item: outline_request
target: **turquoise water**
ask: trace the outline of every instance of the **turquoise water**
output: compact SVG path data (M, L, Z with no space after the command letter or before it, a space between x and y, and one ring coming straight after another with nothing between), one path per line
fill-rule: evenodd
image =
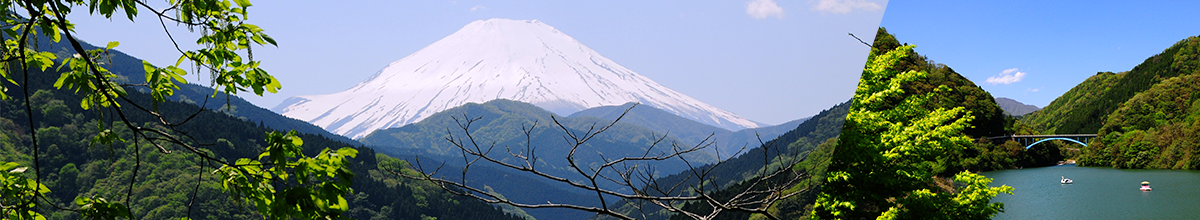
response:
M1013 195L1000 194L991 201L1005 203L1005 212L997 215L994 219L1200 219L1200 171L1162 170L1124 170L1107 168L1079 167L1072 165L987 172L982 174L994 179L993 186L1006 185L1015 187ZM1141 181L1149 181L1153 190L1148 192L1139 190ZM1074 180L1074 184L1060 184L1061 175Z

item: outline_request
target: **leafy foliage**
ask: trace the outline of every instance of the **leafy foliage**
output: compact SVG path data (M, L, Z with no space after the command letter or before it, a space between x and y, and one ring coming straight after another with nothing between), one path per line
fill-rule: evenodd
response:
M970 173L965 171L953 177L956 184L961 183L966 186L959 187L957 193L935 193L928 189L922 189L914 191L909 195L901 199L896 203L904 205L900 207L894 207L880 215L878 219L988 219L1003 210L1004 206L1002 203L990 203L991 198L1001 193L1011 193L1012 188L1007 186L999 187L990 187L991 179L978 174Z
M974 116L963 106L947 108L941 99L954 95L947 93L955 89L940 83L930 92L913 95L911 90L923 88L913 83L928 77L927 72L914 70L902 64L911 57L913 45L891 47L885 44L876 44L867 63L838 141L838 148L833 154L825 183L814 207L814 218L871 218L878 216L884 219L923 217L940 217L935 214L957 211L973 211L964 215L989 216L1002 210L1002 206L989 205L987 201L998 192L1011 193L1011 187L986 187L988 179L965 172L957 174L954 179L971 182L967 187L960 187L957 192L936 187L938 179L935 175L945 171L947 165L940 162L947 152L959 152L971 146L971 139L963 133Z
M24 174L28 167L19 167L19 164L12 162L0 163L0 195L4 195L0 200L0 217L7 219L45 219L45 217L33 209L35 204L34 201L36 198L34 192L45 193L51 192L48 188L32 179L26 178Z
M272 213L277 215L267 216L273 219L287 219L291 217L302 217L307 219L334 218L349 209L347 200L342 196L351 192L350 187L353 174L347 166L347 157L356 157L357 150L350 148L342 148L332 153L327 147L314 158L306 158L301 151L302 139L296 136L295 130L285 134L275 132L267 132L267 147L257 160L241 158L233 165L225 165L217 170L222 176L222 187L226 190L233 192L234 197L254 204L261 213ZM293 187L283 188L277 191L278 186L286 186L295 183ZM289 177L294 176L294 180L289 181ZM240 166L246 169L235 169Z
M80 106L85 110L98 107L108 107L112 105L120 106L116 102L116 97L122 97L127 95L124 89L111 79L117 76L102 67L94 67L100 74L92 74L89 70L91 67L88 62L101 59L108 49L103 50L97 49L87 51L87 58L81 57L67 57L59 67L60 72L64 67L68 67L68 71L63 72L53 86L58 89L65 89L74 90L77 94L82 93L83 97L80 102Z
M80 197L76 197L74 204L80 207L81 215L83 216L100 218L101 217L109 219L114 219L118 217L130 219L134 219L128 207L123 204L119 203L110 202L106 199L94 195L92 198Z
M155 103L163 102L177 87L172 80L158 80L164 75L172 79L181 79L185 71L175 71L183 60L191 60L194 66L207 68L221 78L248 79L239 81L215 80L214 86L225 88L227 94L236 94L236 90L253 89L260 96L264 89L274 92L279 87L276 81L252 60L243 66L239 52L249 53L252 38L259 45L276 43L259 28L243 22L249 2L240 0L235 7L229 1L207 0L170 1L167 9L158 12L145 3L137 0L99 0L87 1L57 0L53 1L0 1L0 22L7 25L3 33L3 51L0 55L0 71L4 80L0 84L0 101L11 98L4 82L19 86L10 73L23 72L23 83L28 84L32 70L47 75L47 68L57 63L59 76L53 85L57 89L72 90L77 94L81 109L110 110L116 113L125 127L134 133L132 139L135 145L141 140L146 140L165 153L169 153L164 144L179 145L202 157L207 156L182 140L176 130L164 127L176 126L160 118L160 124L138 126L128 119L119 101L131 102L125 88L114 80L118 76L101 66L108 51L120 44L112 41L103 49L86 50L74 35L74 26L66 18L75 7L86 7L89 13L110 19L119 8L132 21L137 15L139 5L148 8L161 19L168 19L203 31L197 42L204 48L194 51L183 51L179 62L167 68L173 71L153 71L145 85L153 89ZM98 218L131 217L128 205L93 196L76 198L74 202L82 208L78 211L86 217ZM32 135L33 168L36 172L34 178L36 184L41 184L40 146L41 142L35 128L29 96L24 103ZM93 144L110 144L127 141L103 123L96 121L95 136L91 139ZM47 51L40 51L36 39L48 39L58 43L65 37L70 44L70 55L58 60L57 54ZM141 164L139 155L135 155L133 174L135 179ZM34 197L45 199L41 190L32 190ZM23 85L23 94L28 97L30 85ZM135 106L142 111L157 115L155 111ZM223 163L220 159L208 157L212 161ZM127 195L133 193L130 185ZM26 202L35 205L40 203Z

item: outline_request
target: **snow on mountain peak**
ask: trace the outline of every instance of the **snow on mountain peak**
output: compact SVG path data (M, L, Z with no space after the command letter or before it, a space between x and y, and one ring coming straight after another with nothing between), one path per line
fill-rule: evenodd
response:
M472 22L456 32L404 58L393 62L368 79L347 90L331 94L292 97L272 109L286 116L310 122L332 132L358 139L376 130L397 127L417 122L435 113L471 102L480 103L497 99L507 99L531 103L560 115L565 115L588 108L638 102L693 120L731 130L760 127L757 123L707 104L665 87L602 56L564 33L538 20L487 19Z

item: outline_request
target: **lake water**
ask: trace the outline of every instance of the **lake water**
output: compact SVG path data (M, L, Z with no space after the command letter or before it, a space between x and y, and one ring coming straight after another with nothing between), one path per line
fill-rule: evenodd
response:
M1001 194L993 198L993 202L1005 203L1005 212L999 214L993 219L1200 219L1200 171L1166 170L1124 170L1108 168L1080 167L1073 165L986 172L982 174L994 179L992 186L1006 185L1014 187L1013 195ZM1139 191L1141 181L1149 181L1153 191ZM1061 175L1074 180L1074 184L1060 184Z

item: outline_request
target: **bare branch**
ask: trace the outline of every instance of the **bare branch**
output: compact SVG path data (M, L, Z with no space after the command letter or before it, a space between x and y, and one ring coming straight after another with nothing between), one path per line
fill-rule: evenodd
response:
M647 218L645 204L694 219L712 219L724 212L734 211L761 214L770 219L779 219L768 212L768 208L777 202L800 194L808 189L785 193L781 193L805 179L807 174L790 169L807 157L801 156L788 157L777 148L773 149L759 137L760 144L763 148L763 168L754 172L754 176L741 184L747 188L726 199L719 199L709 194L722 188L711 181L712 172L731 158L720 159L714 164L702 166L684 156L715 145L712 133L700 142L692 145L682 145L668 139L668 134L652 135L652 140L640 156L613 157L599 154L600 162L585 166L579 155L584 153L582 149L588 142L613 127L631 111L629 107L617 119L605 124L594 123L581 130L571 129L556 116L551 116L552 127L562 131L564 143L570 149L564 157L567 163L567 170L578 177L561 176L535 169L538 158L531 138L539 123L535 121L532 126L521 125L526 139L524 145L518 148L504 147L507 159L488 154L498 143L482 144L471 132L471 125L482 118L452 117L462 134L447 129L447 141L459 149L465 164L461 172L462 178L456 181L434 176L439 170L428 171L418 162L409 166L422 174L411 175L393 170L389 172L406 178L429 181L451 193L495 204L505 204L522 208L562 208L586 211L621 219L635 219L629 215L639 214L641 218ZM600 205L585 205L562 203L526 203L509 200L492 191L482 189L468 184L466 180L470 167L482 161L495 165L594 193ZM683 180L664 185L655 174L656 170L649 163L676 159L688 168ZM696 213L684 209L681 205L696 202L706 204L714 209L709 213ZM624 213L609 205L608 197L619 198L636 212ZM774 168L769 167L773 159L782 166ZM671 149L662 149L658 145L668 143ZM736 154L745 151L745 145ZM518 162L509 162L510 157ZM768 158L773 153L777 156Z
M873 46L872 45L864 41L856 36L852 33L848 33L849 35L857 40L861 43L869 47L869 48Z

